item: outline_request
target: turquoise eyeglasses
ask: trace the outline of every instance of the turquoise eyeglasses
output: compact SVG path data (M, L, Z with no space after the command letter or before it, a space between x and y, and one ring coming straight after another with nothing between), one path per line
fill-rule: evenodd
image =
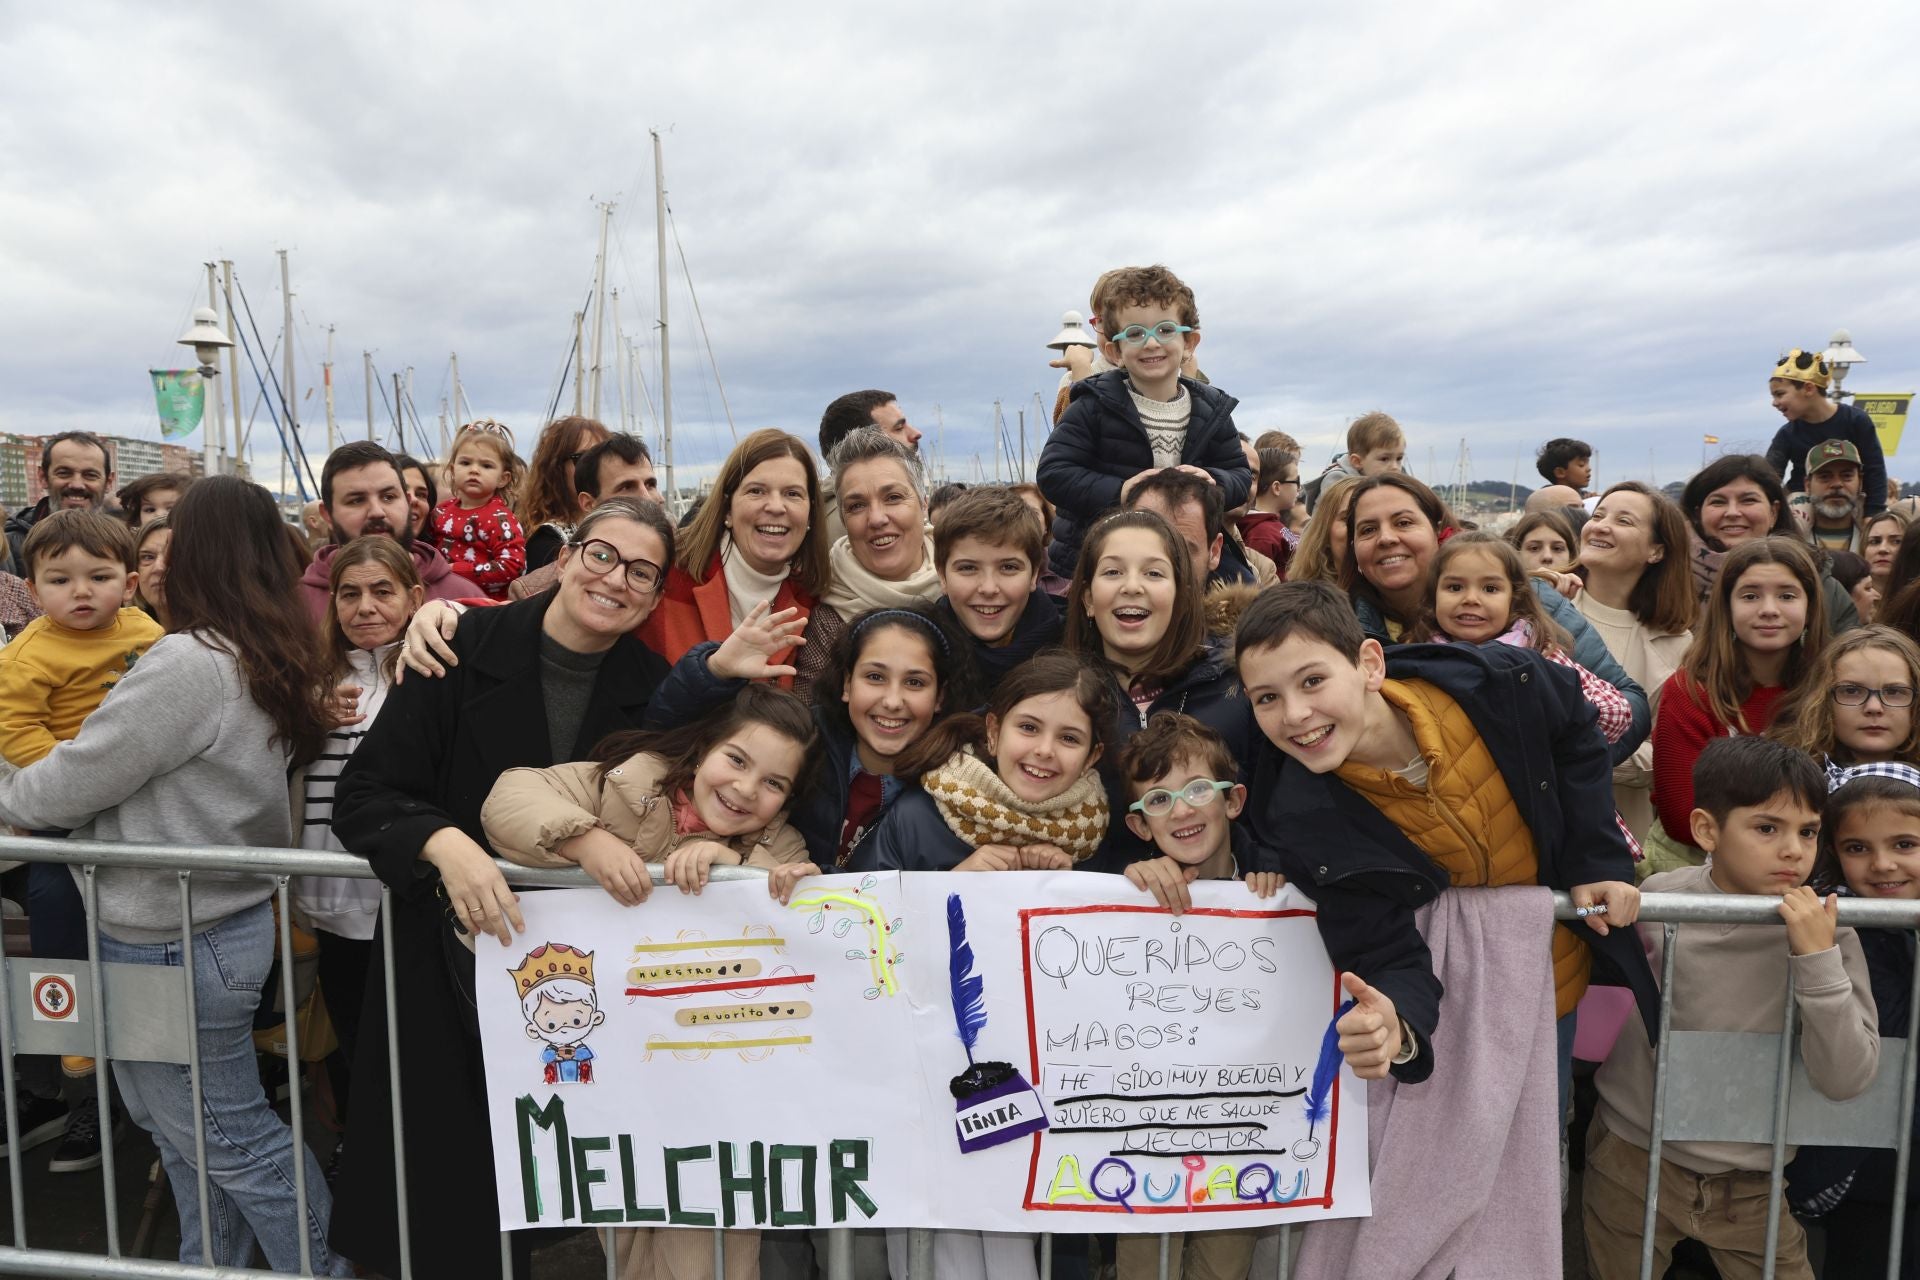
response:
M1144 346L1150 337L1163 345L1169 345L1174 338L1194 331L1194 327L1167 321L1151 327L1133 325L1121 330L1112 336L1112 341L1135 347Z
M1177 791L1160 788L1147 792L1142 798L1129 806L1130 810L1157 817L1170 813L1177 799L1182 800L1191 808L1198 809L1212 804L1219 795L1235 786L1235 782L1204 779L1195 779Z

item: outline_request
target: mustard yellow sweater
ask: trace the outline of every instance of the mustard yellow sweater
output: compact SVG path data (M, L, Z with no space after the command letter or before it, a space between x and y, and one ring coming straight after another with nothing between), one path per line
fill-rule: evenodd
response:
M33 621L0 651L0 758L21 769L44 758L58 742L74 739L83 721L165 630L138 608L122 608L107 627L85 631L69 629L44 616Z

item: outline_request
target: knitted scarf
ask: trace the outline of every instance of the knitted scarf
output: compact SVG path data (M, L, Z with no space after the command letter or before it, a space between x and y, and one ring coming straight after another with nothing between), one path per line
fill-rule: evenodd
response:
M946 825L970 846L1048 844L1061 848L1078 863L1093 855L1108 830L1109 814L1105 790L1096 773L1090 770L1060 795L1035 807L1016 795L985 760L965 751L954 754L945 764L923 776L921 786L933 798Z
M925 548L920 567L905 579L898 581L882 579L861 565L853 552L848 538L844 535L834 543L830 553L832 585L822 600L848 621L860 613L873 608L900 608L933 601L942 594L936 569L931 531L924 534Z

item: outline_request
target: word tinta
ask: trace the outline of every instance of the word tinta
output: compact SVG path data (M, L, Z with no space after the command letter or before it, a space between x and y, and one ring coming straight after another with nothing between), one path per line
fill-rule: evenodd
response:
M721 1143L662 1150L665 1206L639 1205L632 1135L581 1137L569 1135L563 1099L557 1095L541 1108L531 1095L522 1095L515 1106L521 1181L527 1220L532 1224L548 1220L541 1196L538 1159L542 1153L558 1161L560 1206L557 1221L593 1224L663 1224L702 1227L801 1227L846 1222L850 1204L870 1220L878 1211L865 1186L869 1175L869 1140L845 1139L830 1142L824 1162L819 1148L811 1144ZM596 1193L614 1171L595 1164L595 1156L608 1156L618 1146L619 1197L616 1205L611 1185ZM720 1203L721 1214L683 1207L689 1199L694 1203ZM788 1172L796 1173L799 1204L789 1204ZM817 1216L821 1191L831 1200L831 1218ZM743 1218L738 1211L741 1197L750 1200L751 1216ZM536 1153L537 1129L550 1134Z

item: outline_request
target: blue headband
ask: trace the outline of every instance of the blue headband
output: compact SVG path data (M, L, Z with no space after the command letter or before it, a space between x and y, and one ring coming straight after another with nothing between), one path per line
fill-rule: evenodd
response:
M939 627L925 615L906 609L890 608L873 611L864 616L852 631L852 637L857 642L862 634L874 623L910 621L929 634L938 644L944 657L952 658L947 639Z

